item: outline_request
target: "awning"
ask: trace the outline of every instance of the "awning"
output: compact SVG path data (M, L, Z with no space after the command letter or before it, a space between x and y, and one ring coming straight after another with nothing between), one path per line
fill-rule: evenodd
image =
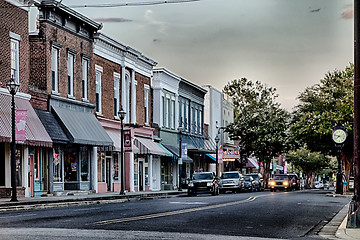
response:
M172 145L167 144L163 144L163 146L169 150L173 155L174 153L174 156L179 157L179 149L176 147ZM186 157L182 156L182 161L186 163L192 163L193 161L194 160L187 156Z
M25 93L20 96L15 96L15 105L16 109L23 110L27 110L26 129L26 138L25 142L21 143L26 145L37 146L52 147L52 141L50 137L34 110L29 101L31 97L26 97ZM11 107L12 97L11 95L0 92L0 141L11 142L12 129L11 128Z
M54 143L59 143L64 144L69 143L69 140L65 133L51 112L49 112L42 110L35 109L35 111L46 130L49 135L50 136Z
M112 140L114 144L115 148L115 151L121 152L121 132L120 130L110 129L105 128L105 130L109 136ZM132 145L132 152L138 154L140 152L138 148L133 144Z
M156 143L163 151L164 149L164 153L165 152L167 157L173 157L174 155L166 148L160 143L158 143L156 142Z
M166 152L158 145L151 139L144 138L140 137L136 137L134 140L134 144L138 147L140 151L139 154L152 155L154 155L167 156Z
M248 158L248 160L245 166L245 168L254 168L259 169L259 166L256 160L252 158Z
M67 136L70 140L70 142L77 144L97 146L113 146L113 142L100 123L92 113L75 111L63 108L51 106L54 114L57 119L64 130Z
M206 154L207 158L208 157L216 163L216 154Z

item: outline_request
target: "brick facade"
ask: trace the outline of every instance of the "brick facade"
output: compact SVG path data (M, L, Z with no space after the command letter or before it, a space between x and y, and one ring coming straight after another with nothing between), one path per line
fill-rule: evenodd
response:
M68 75L67 58L69 50L75 53L74 72L74 96L75 100L82 101L82 55L92 56L92 41L75 35L70 32L53 25L47 22L41 22L39 28L39 34L37 35L30 36L31 53L31 73L30 84L31 94L36 96L33 102L34 107L44 109L48 94L52 93L52 78L51 51L52 43L62 46L60 48L58 63L58 91L60 96L66 98L68 97ZM90 80L91 62L90 60L88 75L88 98L91 103L95 103L95 83Z
M0 87L6 88L6 83L10 81L11 77L10 52L10 32L14 33L20 36L19 53L19 68L20 92L28 93L29 67L29 51L28 28L28 11L15 6L3 0L0 0L0 68Z
M95 64L100 66L103 68L101 85L102 89L102 116L108 119L114 119L114 72L115 72L121 75L121 66L115 63L96 55L93 55L93 60L91 66L90 72L93 79L91 81L95 83L96 78L95 69ZM89 94L93 97L92 101L95 102L96 84L90 91L95 94ZM121 77L120 80L119 85L120 91L119 98L119 104L121 107Z

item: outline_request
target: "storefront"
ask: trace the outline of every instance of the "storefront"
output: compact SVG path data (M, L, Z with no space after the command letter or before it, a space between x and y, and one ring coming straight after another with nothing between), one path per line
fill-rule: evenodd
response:
M15 104L17 112L22 109L26 116L20 122L19 118L16 122L18 129L23 129L24 133L22 137L16 134L16 175L18 190L18 196L22 197L38 196L45 194L49 191L48 177L48 170L47 165L49 162L49 155L51 151L52 141L35 112L30 103L30 95L22 93L18 93L15 97ZM0 122L2 122L0 129L0 197L11 197L11 152L10 148L11 136L11 96L7 90L0 88Z

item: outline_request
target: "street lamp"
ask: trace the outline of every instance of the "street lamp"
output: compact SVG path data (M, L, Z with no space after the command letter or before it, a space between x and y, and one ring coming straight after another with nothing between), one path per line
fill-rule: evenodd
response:
M220 139L218 135L220 134L217 134L215 138L216 146L216 176L218 176L218 147L219 149L218 144L220 140Z
M12 96L12 106L11 104L12 110L12 131L11 152L11 178L12 194L11 201L18 201L17 198L17 191L16 170L16 153L15 132L15 99L14 97L18 90L20 85L16 83L14 78L11 78L11 79L6 85L9 91Z
M121 160L121 186L120 195L125 195L125 177L124 170L125 166L124 161L124 136L123 121L125 117L126 113L121 106L121 108L119 112L118 113L119 116L121 121Z
M178 191L182 191L182 181L181 177L182 173L182 158L181 160L182 156L182 132L183 128L181 127L178 128L179 132L179 159L178 163L179 169L179 184Z

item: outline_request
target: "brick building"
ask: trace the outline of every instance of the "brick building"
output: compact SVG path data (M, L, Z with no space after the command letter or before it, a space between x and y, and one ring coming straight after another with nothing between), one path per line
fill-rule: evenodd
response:
M56 1L44 1L35 4L39 11L37 31L29 35L31 53L30 66L31 71L29 85L29 92L33 96L31 102L41 119L54 143L52 157L49 166L50 192L61 192L65 190L97 190L98 173L97 156L98 147L112 149L113 143L111 139L97 120L94 113L97 99L96 90L96 84L92 75L96 73L93 68L93 38L95 33L101 29L102 25L91 20L85 16Z
M16 122L16 176L19 196L34 196L35 182L47 176L48 172L42 170L41 166L46 166L52 145L52 141L40 121L30 103L31 98L28 89L30 66L29 58L28 21L29 1L13 0L0 0L0 108L0 197L10 197L11 183L11 152L10 148L11 136L11 96L6 88L6 84L12 79L21 86L15 96ZM39 194L48 190L48 181L42 181L37 190ZM20 135L19 129L21 129L26 134ZM20 121L19 115L22 114L23 118Z
M97 86L97 117L103 126L111 137L115 144L115 151L102 151L98 156L98 167L102 169L99 172L99 192L114 191L119 191L121 178L119 170L122 166L120 164L120 143L121 145L120 123L118 113L121 108L126 111L125 124L125 129L130 131L132 145L131 150L125 153L125 187L127 191L159 190L161 175L160 157L171 154L159 144L154 141L154 128L152 128L152 119L151 115L153 107L151 102L152 98L151 79L152 68L156 65L156 62L146 57L138 51L128 46L126 46L103 34L96 34L94 45L93 68L95 72L93 76Z

